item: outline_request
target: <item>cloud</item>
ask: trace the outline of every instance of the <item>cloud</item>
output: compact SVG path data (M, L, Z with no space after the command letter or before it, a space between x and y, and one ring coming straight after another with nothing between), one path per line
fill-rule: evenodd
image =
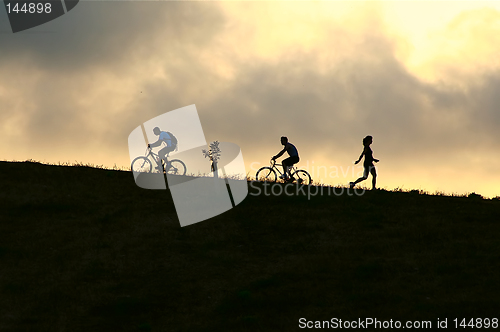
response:
M0 34L0 107L3 131L4 148L16 140L22 146L36 145L38 154L54 154L55 147L63 160L65 154L76 155L72 147L77 146L87 154L106 141L110 147L121 144L131 128L158 113L158 107L145 108L141 103L141 89L156 78L164 66L177 71L177 78L182 76L182 69L175 66L187 68L198 61L197 52L208 45L212 38L221 28L224 22L218 6L191 2L83 2L74 10L60 18L38 28L17 34ZM181 94L177 91L161 97L169 98L174 106L180 104ZM25 152L34 150L26 148Z
M400 169L417 172L421 166L449 169L466 160L465 165L476 167L487 151L500 148L497 136L500 120L498 111L500 74L497 66L490 63L499 46L486 42L489 36L498 35L498 11L482 10L465 13L434 37L443 47L436 45L431 57L420 72L410 67L400 55L402 49L408 51L408 41L390 30L375 3L357 4L352 8L343 8L343 15L334 16L336 3L318 5L276 3L126 2L85 2L63 17L39 28L40 33L0 34L0 115L2 130L2 151L27 156L33 153L58 159L113 158L120 164L127 164L126 136L139 124L165 112L195 103L208 140L233 141L241 146L248 161L265 161L280 150L279 137L285 134L298 147L303 160L321 158L324 163L347 165L361 153L361 138L373 134L375 155L385 162L392 173ZM455 55L451 51L458 40L465 56ZM437 73L432 81L420 73L425 71ZM15 152L10 148L14 141L19 146L30 146Z
M175 2L109 1L81 1L77 9L51 22L25 32L16 34L2 34L0 38L2 45L0 57L5 60L24 59L52 73L59 71L69 74L74 71L88 70L98 66L100 70L113 70L136 61L145 60L166 54L170 56L191 47L204 47L221 27L223 19L216 5L196 4L189 2Z

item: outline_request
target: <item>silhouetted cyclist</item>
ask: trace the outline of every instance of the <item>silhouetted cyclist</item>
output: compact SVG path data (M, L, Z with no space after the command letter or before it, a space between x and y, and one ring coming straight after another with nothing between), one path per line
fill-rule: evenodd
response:
M370 147L373 142L372 136L366 136L363 140L364 149L358 160L354 164L358 164L364 155L364 170L363 177L358 178L355 182L350 182L350 189L353 189L356 184L367 179L369 174L372 173L372 189L376 189L376 178L377 176L375 167L373 162L379 162L378 159L373 158L373 152Z
M290 172L291 165L292 166L300 160L297 148L292 144L288 142L288 138L283 136L281 139L281 144L285 146L277 155L272 158L272 161L280 157L286 152L288 151L289 157L283 160L282 164L284 172L280 178L292 182L294 179Z
M155 135L159 136L158 140L152 144L148 144L148 147L151 148L159 146L163 143L167 145L158 151L159 160L160 158L159 164L156 168L162 172L161 165L161 160L164 160L166 155L170 152L176 150L177 146L177 140L173 134L169 132L161 131L158 127L154 127L153 131Z

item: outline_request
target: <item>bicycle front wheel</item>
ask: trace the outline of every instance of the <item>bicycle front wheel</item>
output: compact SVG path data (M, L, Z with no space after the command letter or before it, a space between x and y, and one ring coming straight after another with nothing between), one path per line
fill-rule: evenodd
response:
M276 172L271 168L269 167L263 167L259 169L256 174L256 179L257 181L270 182L276 182L277 178Z
M148 173L151 172L152 168L152 164L150 160L148 158L144 157L141 156L134 159L131 164L131 170L134 172L144 172Z
M303 170L297 170L296 172L291 175L296 178L296 180L299 184L310 185L312 184L312 180L311 177L307 171Z
M181 160L175 159L176 160L171 160L168 164L169 166L167 171L167 174L174 175L185 175L187 170L186 166L185 165Z

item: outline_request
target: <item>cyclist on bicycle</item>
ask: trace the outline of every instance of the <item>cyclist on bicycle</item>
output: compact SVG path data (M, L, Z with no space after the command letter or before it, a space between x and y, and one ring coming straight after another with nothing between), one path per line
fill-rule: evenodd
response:
M288 142L288 138L283 136L281 139L281 143L284 147L276 156L272 157L272 160L275 160L281 156L288 151L289 157L283 160L282 159L282 163L284 174L279 178L292 182L295 180L290 172L291 167L295 164L300 160L297 148L292 144Z
M159 146L164 142L167 145L158 151L159 160L159 164L156 168L161 171L161 160L165 160L165 156L170 152L176 150L177 146L177 140L172 134L168 132L162 131L156 126L153 130L154 134L159 137L157 141L151 144L148 144L148 148L151 148Z

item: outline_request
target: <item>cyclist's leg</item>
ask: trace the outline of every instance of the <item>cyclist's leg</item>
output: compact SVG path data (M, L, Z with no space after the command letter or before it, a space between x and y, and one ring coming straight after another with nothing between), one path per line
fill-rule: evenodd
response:
M166 147L164 148L165 152L165 156L169 154L171 152L175 150L175 147L173 146L169 146L171 147Z
M290 178L294 178L293 177L291 173L291 172L293 165L294 165L300 161L298 160L300 160L298 156L295 156L288 158L290 167L288 169L288 173L290 177Z
M158 151L159 161L159 163L157 169L161 170L162 166L161 165L163 160L165 161L167 153L170 152L170 146L169 148L168 146L163 148Z
M282 161L283 166L285 174L289 177L288 178L293 180L293 177L291 173L292 167L295 164L299 161L299 158L297 156L293 156L293 157L286 158L286 159Z
M171 152L175 150L175 146L172 146L168 147L168 146L162 149L163 151L164 149L164 161L166 166L164 167L168 168L167 161L167 155Z
M289 166L293 165L292 164L290 161L291 158L290 157L285 159L282 162L283 171L283 175L285 178L289 178L290 177Z

